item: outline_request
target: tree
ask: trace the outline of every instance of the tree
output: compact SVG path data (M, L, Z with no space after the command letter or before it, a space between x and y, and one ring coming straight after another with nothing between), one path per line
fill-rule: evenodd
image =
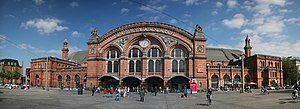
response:
M0 73L0 77L2 81L2 84L4 84L4 80L6 76L6 72L4 68L3 67Z
M12 72L10 77L12 78L10 78L11 80L15 79L16 80L20 78L21 76L19 72L18 73L18 69L16 69L16 70Z
M298 69L296 65L292 63L293 62L288 59L286 57L285 60L284 58L282 62L283 70L283 76L285 83L289 84L293 84L291 85L295 84L300 77L299 72L298 74Z

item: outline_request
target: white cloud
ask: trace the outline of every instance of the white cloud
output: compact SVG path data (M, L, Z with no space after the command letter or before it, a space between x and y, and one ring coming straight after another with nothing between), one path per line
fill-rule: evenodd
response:
M72 46L70 47L69 48L69 54L71 54L78 51L82 51L82 49L81 49L76 46Z
M216 7L222 7L223 5L224 4L218 1L216 3Z
M42 0L32 0L36 5L40 5L44 3L46 1Z
M40 34L51 33L55 31L62 31L67 29L69 28L64 26L58 25L63 22L62 21L56 18L48 18L44 19L36 19L30 20L26 22L23 22L21 25L21 27L24 27L26 29L31 28L35 28Z
M230 19L224 19L223 21L223 25L229 28L241 28L241 26L246 25L247 21L244 17L244 15L240 13L235 15L234 14L233 19L229 20Z
M300 21L300 17L296 18L294 18L284 19L284 22L286 22L290 24L293 24Z
M78 2L74 2L74 1L69 4L69 5L74 8L74 7L78 7L79 6Z
M79 37L80 35L81 34L77 31L75 31L70 34L74 37Z
M121 10L121 14L127 14L130 10L127 8L122 8Z
M173 19L169 21L171 22L169 23L173 24L177 23L177 20L175 19Z
M216 10L212 11L211 15L212 14L213 15L217 15L218 13Z
M277 12L282 13L287 13L292 12L292 10L282 9L281 9Z
M257 32L261 34L268 34L281 33L283 30L285 26L284 22L282 21L282 17L278 16L274 16L272 17L267 19L262 25L258 25L256 29Z
M235 8L239 5L237 1L235 0L228 0L227 3L228 7L231 8Z
M191 17L191 14L184 14L184 17Z
M254 9L256 12L256 16L267 16L271 14L272 10L271 6L280 6L282 7L286 5L287 0L256 0L254 1L258 4L254 7Z
M31 49L36 49L34 47L28 44L22 43L23 44L19 44L18 43L17 48L26 49L24 50Z
M6 47L5 40L7 37L3 35L0 35L0 49L1 49Z
M149 5L145 6L144 5L138 8L140 9L140 10L148 12L157 13L157 9L159 11L163 11L166 7L167 9L167 5L159 6L153 6Z
M255 34L257 33L253 30L249 29L245 29L241 31L241 34Z
M185 0L184 3L184 4L188 6L193 5L198 5L203 4L209 1L207 0Z
M155 4L161 2L161 0L150 0L149 3L151 4Z

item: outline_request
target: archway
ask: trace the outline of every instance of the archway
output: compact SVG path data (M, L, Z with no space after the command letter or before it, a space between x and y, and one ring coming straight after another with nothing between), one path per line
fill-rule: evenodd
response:
M83 83L83 88L86 89L87 78L87 74L86 76L85 74L83 82L84 84Z
M227 75L224 75L223 80L224 80L223 85L224 83L224 88L220 89L222 90L225 90L226 91L230 89L232 85L232 83L229 75L225 74Z
M68 74L66 77L66 88L70 88L70 82L71 78Z
M123 82L123 86L129 87L130 89L130 91L136 91L136 87L139 87L140 86L142 81L139 79L135 77L126 77L122 79Z
M35 78L35 86L39 87L40 85L40 80L39 75L36 75Z
M118 84L119 86L119 79L117 77L107 76L102 76L104 77L100 77L99 80L101 81L100 85L104 88L115 88L113 89L117 88Z
M185 88L188 88L189 86L189 78L182 76L176 76L170 79L169 80L168 82L171 87L169 88L171 88L171 92L183 92L185 86Z
M214 89L218 89L219 85L218 82L219 80L217 75L213 75L211 78L211 87Z
M77 89L80 85L80 77L77 75L75 75L75 86Z
M240 89L240 87L241 83L242 85L241 80L239 75L235 75L234 78L233 84L234 84L235 89Z
M60 75L58 75L58 87L62 87L62 76Z
M154 76L150 77L149 77L145 79L145 83L147 83L145 85L148 91L154 91L156 87L158 90L159 88L163 89L164 87L163 88L164 84L164 80L162 78Z

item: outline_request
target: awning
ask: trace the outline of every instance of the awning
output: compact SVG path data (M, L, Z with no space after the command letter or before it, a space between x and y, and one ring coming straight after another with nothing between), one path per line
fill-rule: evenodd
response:
M239 84L237 85L243 84L239 81L234 81L233 84Z
M224 84L227 85L231 85L233 83L229 81L224 81Z
M258 83L252 82L247 83L250 85L256 85Z

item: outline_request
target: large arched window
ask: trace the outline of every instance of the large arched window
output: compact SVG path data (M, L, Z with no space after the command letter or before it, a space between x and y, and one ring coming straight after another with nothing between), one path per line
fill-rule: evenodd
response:
M172 60L172 72L175 73L181 73L185 72L185 67L186 67L185 63L185 59L187 56L185 52L184 54L184 51L180 48L176 48L174 49L173 49L171 54Z
M129 64L129 73L140 72L141 72L142 67L141 62L142 55L143 55L141 51L137 48L132 48L129 52L128 56Z
M70 86L70 81L71 79L69 75L68 76L67 74L66 79L67 86Z
M108 51L107 54L107 73L118 73L119 71L119 61L120 53L116 50L112 49Z
M148 52L148 72L161 72L161 61L162 55L161 51L157 48L151 48Z

